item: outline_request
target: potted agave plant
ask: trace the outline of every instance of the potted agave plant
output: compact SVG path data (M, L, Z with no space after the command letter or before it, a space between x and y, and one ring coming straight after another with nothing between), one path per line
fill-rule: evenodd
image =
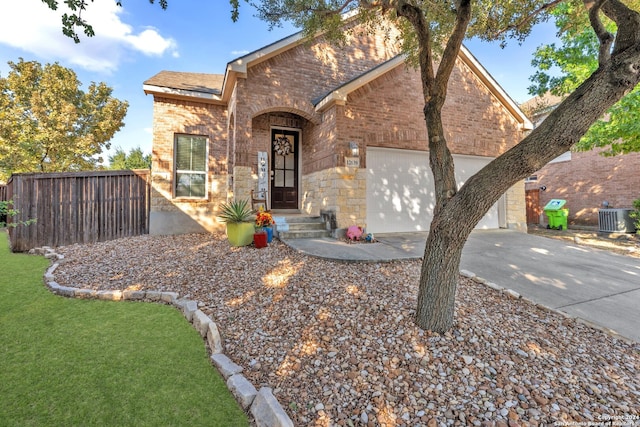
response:
M247 200L239 200L221 204L221 210L218 216L221 222L226 223L226 232L229 243L233 246L247 246L253 242L254 226L254 213Z

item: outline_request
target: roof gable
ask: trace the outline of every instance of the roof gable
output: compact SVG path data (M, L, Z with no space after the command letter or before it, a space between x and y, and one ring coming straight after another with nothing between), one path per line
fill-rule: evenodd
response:
M277 41L250 53L236 59L227 64L225 78L231 71L246 76L247 70L249 66L258 64L294 47L305 42L305 39L302 32L297 32L297 33Z
M294 34L248 54L229 63L225 75L225 86L231 81L240 76L245 77L250 66L257 64L304 43L305 39L302 31ZM515 119L519 122L524 130L533 130L533 125L517 104L464 45L460 48L459 57L478 77L498 99ZM406 56L400 55L375 67L358 77L339 86L322 98L311 100L317 111L323 111L334 103L345 104L348 94L372 81L381 75L406 62Z
M486 69L481 64L466 47L462 44L459 54L459 58L468 66L510 113L521 125L523 130L529 130L533 129L533 124L517 104L506 92Z
M249 67L258 64L285 52L305 42L304 32L298 32L234 60L228 63L224 75L173 72L163 71L145 82L143 87L146 93L163 94L179 98L195 98L203 102L209 102L225 104L231 99L231 94L238 78L246 78ZM406 56L399 55L371 69L357 77L335 88L323 97L311 100L317 111L323 111L335 103L344 104L349 94L398 66L406 62ZM525 130L533 129L533 124L520 108L464 45L460 48L459 57L500 102L521 126ZM349 20L352 16L345 16L345 20ZM315 37L321 37L321 32Z
M317 111L323 111L335 103L342 105L346 103L348 95L354 91L362 87L380 76L405 63L406 57L403 55L399 55L377 66L355 78L337 87L322 97L312 100Z
M369 83L381 76L406 62L406 55L399 55L385 62L354 79L337 87L323 97L312 100L317 111L321 112L325 110L333 104L344 105L349 94ZM533 129L533 124L517 104L504 90L491 75L479 62L464 45L460 48L459 59L470 68L470 69L511 114L517 122L521 124L523 130L529 130Z

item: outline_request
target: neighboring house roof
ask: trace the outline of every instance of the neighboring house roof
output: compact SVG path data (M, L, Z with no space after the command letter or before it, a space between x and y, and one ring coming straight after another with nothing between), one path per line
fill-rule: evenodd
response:
M224 75L187 73L163 71L145 82L143 88L146 94L165 94L180 98L196 97L205 102L224 103L228 102L236 82L238 78L246 78L248 68L267 60L283 52L291 49L305 42L304 33L300 31L232 61L228 63ZM334 103L344 104L349 94L387 72L404 63L406 59L405 55L400 55L375 67L356 78L342 84L321 98L310 100L315 107L317 111L322 111ZM533 124L521 109L471 53L466 47L462 46L460 50L459 57L478 77L521 125L524 130L533 130Z
M224 75L218 74L195 73L168 71L161 71L143 83L143 89L145 93L164 94L179 98L197 98L202 101L221 101L221 96Z
M553 95L549 92L547 92L542 96L537 96L530 99L521 104L520 107L534 123L539 124L542 120L548 116L550 112L554 109L563 101L563 97Z

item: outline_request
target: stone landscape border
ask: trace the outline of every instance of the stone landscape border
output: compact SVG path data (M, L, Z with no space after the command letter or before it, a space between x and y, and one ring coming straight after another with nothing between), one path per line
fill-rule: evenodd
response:
M243 409L251 415L258 427L294 427L293 423L273 394L270 387L262 387L259 391L242 374L243 368L235 363L222 353L224 344L215 321L198 309L198 302L180 298L177 292L115 290L103 291L62 286L55 282L54 274L64 256L49 247L33 249L30 253L42 255L51 260L51 264L44 275L44 281L50 290L58 295L83 299L97 299L115 301L126 300L135 301L158 302L172 305L181 311L185 317L201 335L208 345L211 353L210 358L226 382L227 386ZM534 306L586 325L630 344L634 344L633 340L618 334L614 331L559 310L542 305L522 296L511 289L505 288L478 276L471 271L461 270L460 275L502 293L508 298L524 300Z
M169 304L177 308L199 333L206 342L210 350L210 359L225 380L227 386L245 412L250 414L258 427L294 427L293 423L273 394L272 389L268 387L263 387L259 390L242 374L243 368L236 364L223 353L223 343L217 324L212 319L199 309L197 301L180 298L177 292L118 290L99 291L58 285L55 278L54 274L64 256L48 246L31 250L29 253L44 256L52 262L44 275L44 281L49 289L55 294L66 297L84 299L95 299L113 301L139 301Z

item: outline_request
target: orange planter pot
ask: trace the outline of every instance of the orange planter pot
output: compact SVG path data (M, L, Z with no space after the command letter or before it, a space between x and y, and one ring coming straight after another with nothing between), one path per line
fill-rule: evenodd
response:
M253 237L254 237L254 244L256 248L263 248L267 246L267 240L268 236L267 233L255 233Z

